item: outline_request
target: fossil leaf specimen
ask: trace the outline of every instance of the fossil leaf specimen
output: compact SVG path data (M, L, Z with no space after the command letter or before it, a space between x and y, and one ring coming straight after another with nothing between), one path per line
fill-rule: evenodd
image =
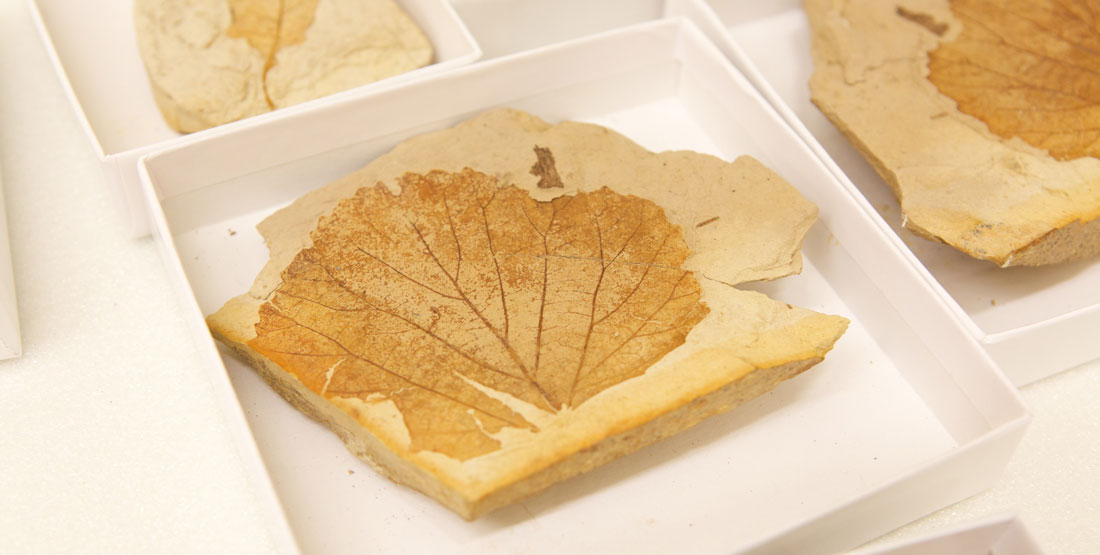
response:
M350 450L384 475L425 493L468 520L679 432L757 396L820 362L847 327L847 319L817 313L735 287L742 282L787 276L801 269L799 248L816 215L816 207L769 169L746 155L733 162L689 151L652 153L607 128L574 122L552 125L524 112L497 108L445 130L413 137L355 172L304 195L260 223L271 256L249 291L229 300L206 321L215 337L238 352L291 404L335 429Z
M229 0L229 4L232 24L226 29L226 35L232 38L243 38L260 53L264 61L264 78L271 66L275 64L275 54L281 48L304 42L306 30L312 25L319 0L285 0L276 2L251 0ZM269 98L268 103L274 107Z
M145 65L155 101L169 125L178 131L191 132L317 98L411 70L430 63L433 50L426 36L393 0L136 0L133 8L138 49Z
M683 343L688 331L707 314L698 281L680 266L689 253L678 229L653 202L604 189L537 202L518 187L501 188L492 177L468 169L459 174L437 171L426 175L406 174L397 196L381 185L360 190L323 220L313 234L313 247L303 250L288 267L272 299L262 306L253 348L293 374L319 395L393 401L405 421L415 449L430 449L464 460L500 446L490 435L504 426L531 428L531 423L483 390L489 388L551 412L574 407L608 387L643 373L652 363Z
M1095 256L1100 250L1100 105L1098 5L1094 0L907 0L889 3L872 0L806 0L805 8L813 33L814 74L809 82L813 101L897 193L904 216L903 225L917 234L953 246L971 256L1003 266L1052 264Z
M961 32L954 40L943 43L929 54L929 78L943 93L957 101L961 110L987 123L992 131L1004 138L1019 137L1033 146L1049 151L1058 161L1100 154L1100 2L1081 0L1067 2L1050 0L952 0L951 8L962 24Z

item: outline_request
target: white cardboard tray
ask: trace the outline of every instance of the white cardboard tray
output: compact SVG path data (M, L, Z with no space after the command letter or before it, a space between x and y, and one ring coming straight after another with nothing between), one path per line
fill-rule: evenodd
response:
M182 135L167 126L153 100L146 73L138 52L133 29L132 0L101 0L93 2L74 2L70 0L28 0L37 27L77 116L100 160L106 177L130 215L132 235L139 236L149 233L137 170L137 160L141 155L175 143ZM396 0L424 31L435 49L435 59L430 65L341 93L254 117L262 120L279 116L283 112L308 110L340 95L353 95L394 85L407 80L420 78L473 62L481 57L481 49L447 0ZM201 137L206 131L195 133Z
M528 0L452 0L455 9L476 38L487 59L532 49L668 16L684 15L682 7L702 0L558 0L551 1Z
M963 555L1041 555L1045 553L1022 519L1014 515L1009 514L991 517L911 539L862 548L852 551L847 555L919 555L940 554Z
M843 181L849 180L868 199L865 208L881 222L880 227L888 227L913 253L920 272L968 329L985 347L1013 382L1021 386L1096 358L1100 353L1100 259L1040 268L998 268L994 264L975 260L949 247L916 237L913 233L901 227L900 207L892 192L859 153L810 101L808 83L812 70L809 27L800 0L778 0L764 3L747 0L709 0L721 27L728 32L729 37L712 36L721 48Z
M242 409L292 528L304 551L330 553L377 551L504 553L517 552L763 552L778 549L823 552L849 548L993 485L1030 420L1017 394L987 356L821 162L693 24L676 17L491 60L395 88L333 101L310 111L190 137L141 161L157 242L177 279L196 334L217 358L201 318L247 288L268 255L254 224L296 197L353 170L412 135L449 127L488 108L504 105L527 110L551 121L567 119L596 122L618 130L653 150L692 149L728 158L748 152L777 170L820 207L820 220L806 240L804 274L755 287L777 298L854 320L849 330L823 364L745 406L469 524L422 495L381 478L346 451L336 436L292 408L231 354L209 368L215 384L228 389L227 369L237 401L226 394L227 414Z
M0 360L19 357L21 353L22 345L12 264L2 177L2 168L0 168Z

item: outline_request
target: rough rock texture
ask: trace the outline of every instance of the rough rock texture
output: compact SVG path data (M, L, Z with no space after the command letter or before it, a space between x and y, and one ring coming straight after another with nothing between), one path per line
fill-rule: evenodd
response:
M332 427L352 450L386 476L424 492L469 519L679 431L760 394L820 361L848 326L844 318L819 314L733 287L743 281L778 278L800 270L799 248L817 210L778 176L749 157L730 163L694 152L651 153L618 134L598 126L568 122L553 126L522 112L497 109L452 128L410 139L355 173L303 197L260 224L272 256L249 292L230 300L207 321L216 337L234 348L295 406Z
M1086 258L1100 253L1100 162L1097 158L1100 90L1095 76L1100 64L1094 53L1100 44L1095 17L1086 3L1019 0L906 0L894 3L871 0L806 0L805 7L813 32L814 73L810 83L813 101L865 156L900 198L905 226L920 235L952 246L972 256L1002 265L1039 265Z
M157 104L169 125L180 132L192 132L339 92L429 64L434 50L418 26L391 0L136 0L134 7L137 42Z

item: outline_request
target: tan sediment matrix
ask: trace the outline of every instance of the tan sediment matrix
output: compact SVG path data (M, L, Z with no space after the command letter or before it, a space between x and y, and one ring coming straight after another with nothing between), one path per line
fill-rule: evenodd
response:
M215 336L238 351L293 405L333 427L351 450L389 478L416 488L469 519L680 431L765 392L821 361L847 327L845 318L820 314L733 287L745 281L778 278L799 271L801 241L817 210L774 173L748 157L729 162L692 152L651 153L604 127L568 122L553 126L522 112L496 109L447 130L410 139L357 172L305 196L260 224L272 256L249 292L230 300L207 320Z
M1100 82L1096 78L1100 62L1095 53L1100 43L1096 14L1100 5L1090 1L910 0L890 3L864 0L807 0L804 5L811 25L815 69L810 84L813 102L859 149L900 198L905 226L918 234L950 245L972 256L1002 265L1041 265L1091 257L1100 253Z

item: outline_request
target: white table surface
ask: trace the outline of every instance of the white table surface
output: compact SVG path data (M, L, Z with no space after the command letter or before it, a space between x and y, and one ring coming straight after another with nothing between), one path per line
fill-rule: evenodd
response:
M23 358L0 363L0 551L7 553L213 553L267 553L272 549L236 455L152 240L128 238L122 208L116 204L36 33L25 0L0 0L0 159L23 337ZM1019 513L1040 544L1050 553L1094 553L1100 551L1100 361L1093 361L1022 389L1035 419L997 487L888 534L874 543L917 536L1006 511Z

